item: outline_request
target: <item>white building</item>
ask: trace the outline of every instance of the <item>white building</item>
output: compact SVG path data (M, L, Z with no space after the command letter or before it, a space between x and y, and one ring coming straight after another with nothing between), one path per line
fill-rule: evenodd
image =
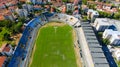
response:
M28 11L25 9L16 9L16 11L20 17L27 17L28 15Z
M106 39L110 39L113 33L114 33L112 29L105 29L105 32L104 30L102 38Z
M108 18L96 18L95 22L94 20L94 25L93 25L96 29L98 31L105 31L105 29L107 29L113 24L110 24L108 20L106 19Z
M33 11L33 6L28 4L24 4L22 5L23 9L25 9L29 12Z
M41 4L41 3L46 3L46 1L48 1L48 0L31 0L30 2L32 2L33 4ZM50 1L50 0L49 0Z
M120 35L116 34L112 34L111 38L108 40L110 40L110 44L117 46L120 45Z
M14 21L15 19L14 15L10 12L8 12L8 13L4 15L4 17L7 21L8 20Z
M119 49L115 51L114 54L115 58L119 61L120 61L120 50Z
M92 9L89 9L87 13L88 17L88 19L91 19L91 22L95 22L94 21L99 15L100 14L96 11Z
M68 11L73 11L74 9L74 4L70 3L68 3L66 4L67 10Z
M111 29L106 29L103 33L103 38L105 39L109 39L110 43L110 44L114 45L118 46L116 45L120 45L120 32L118 31L114 31Z
M51 2L51 0L48 0L48 2Z

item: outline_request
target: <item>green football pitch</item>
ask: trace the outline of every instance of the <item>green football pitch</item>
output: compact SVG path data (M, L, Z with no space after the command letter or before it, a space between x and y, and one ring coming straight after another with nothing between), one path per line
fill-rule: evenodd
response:
M53 26L45 26L41 28L40 28L36 42L36 44L34 45L36 45L33 57L32 62L30 66L31 67L77 67L76 59L74 49L73 38L72 34L73 30L70 26L66 25L61 26L57 26L51 25Z

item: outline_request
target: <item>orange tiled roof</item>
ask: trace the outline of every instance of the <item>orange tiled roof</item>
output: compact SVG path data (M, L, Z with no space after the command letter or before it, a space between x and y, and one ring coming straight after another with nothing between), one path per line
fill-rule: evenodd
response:
M2 15L0 15L0 20L4 20L4 16Z
M41 6L37 5L33 6L36 8L41 8Z
M10 47L10 46L6 44L2 51L5 52L9 52L11 48Z
M6 56L0 56L0 67L2 67L3 64L6 59Z

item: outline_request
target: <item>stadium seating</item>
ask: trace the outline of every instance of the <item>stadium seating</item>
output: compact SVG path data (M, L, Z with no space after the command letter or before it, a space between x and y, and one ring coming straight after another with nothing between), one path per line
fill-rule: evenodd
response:
M33 45L35 38L36 35L38 30L41 26L42 25L47 24L45 23L52 20L50 20L51 18L54 19L53 17L56 15L52 13L51 14L47 12L45 13L43 13L39 16L35 18L29 22L28 23L26 26L26 27L18 44L18 46L17 46L15 51L8 65L8 67L27 67L27 66L29 62L30 55L32 51ZM59 17L63 19L64 19L65 23L66 21L66 19L68 19L68 24L74 25L74 24L79 20L75 18L71 16L63 14L58 14ZM70 22L69 19L72 17L73 19L74 20ZM68 18L66 17L70 17Z
M38 31L35 29L39 26L37 25L41 26L39 25L43 23L41 22L40 18L42 16L40 16L36 18L35 18L28 23L23 33L21 38L15 51L13 55L11 60L10 61L8 65L8 67L20 67L18 66L22 67L20 66L24 67L24 63L27 63L23 60L25 60L29 51L28 49L33 47L30 47L31 45L30 41L31 42L32 42L34 38L33 38L36 33L32 32L34 31Z

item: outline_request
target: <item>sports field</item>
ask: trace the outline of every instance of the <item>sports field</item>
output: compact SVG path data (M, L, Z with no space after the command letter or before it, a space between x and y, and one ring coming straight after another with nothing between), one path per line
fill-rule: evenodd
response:
M48 24L50 25L46 25L41 28L40 28L36 42L36 44L34 45L36 45L33 57L32 62L30 66L31 67L77 67L76 59L75 54L73 41L72 30L73 30L70 26L63 24L65 25L57 25L51 24L53 25Z

